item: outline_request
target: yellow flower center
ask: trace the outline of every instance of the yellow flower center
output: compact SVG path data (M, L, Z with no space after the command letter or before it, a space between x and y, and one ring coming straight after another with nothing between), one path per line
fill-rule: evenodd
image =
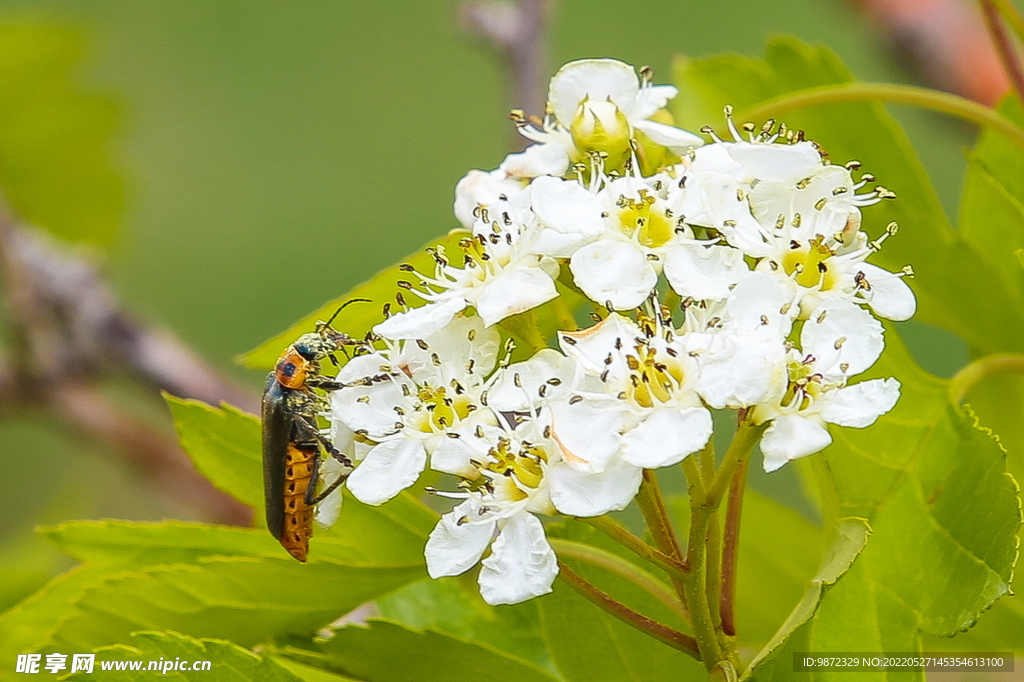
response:
M663 209L655 208L656 199L645 188L639 191L640 198L636 199L620 196L617 202L620 228L625 235L632 237L636 235L640 243L651 248L662 246L673 236L674 227L672 222Z

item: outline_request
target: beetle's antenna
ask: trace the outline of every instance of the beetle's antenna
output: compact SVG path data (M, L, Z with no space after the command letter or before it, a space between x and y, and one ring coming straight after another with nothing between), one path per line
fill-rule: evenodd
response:
M356 302L373 302L369 299L361 298L355 298L347 301L340 306L326 322L320 323L317 324L317 332L320 332L327 328L331 327L332 323L339 313L349 305Z

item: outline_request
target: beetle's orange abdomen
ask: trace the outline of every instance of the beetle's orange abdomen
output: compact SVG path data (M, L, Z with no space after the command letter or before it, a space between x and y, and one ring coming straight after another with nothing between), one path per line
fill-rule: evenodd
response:
M292 556L301 562L305 562L308 554L308 541L313 533L313 518L314 508L306 504L305 496L313 474L313 461L317 451L317 445L302 446L289 442L285 464L284 507L284 528L280 543Z

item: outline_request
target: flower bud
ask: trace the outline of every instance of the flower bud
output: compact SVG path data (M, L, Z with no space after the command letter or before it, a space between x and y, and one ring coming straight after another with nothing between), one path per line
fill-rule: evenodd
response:
M587 96L577 108L570 126L570 132L577 150L585 154L592 152L605 152L613 158L628 153L631 128L627 118L610 97L605 101L591 101Z

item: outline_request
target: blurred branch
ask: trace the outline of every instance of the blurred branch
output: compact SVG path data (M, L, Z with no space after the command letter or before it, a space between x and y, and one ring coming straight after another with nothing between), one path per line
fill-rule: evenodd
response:
M510 86L509 99L512 108L521 108L529 114L543 116L546 108L547 54L547 22L551 9L551 0L519 0L515 3L504 0L467 0L460 5L459 16L464 26L503 52ZM525 139L516 134L514 146L522 150L528 143Z
M4 205L0 209L0 266L8 325L8 354L0 357L0 411L28 408L41 409L92 439L111 446L168 493L214 522L248 525L252 510L217 490L196 471L173 437L147 425L105 397L99 382L105 373L124 369L155 393L157 389L218 404L222 399L254 412L258 399L225 379L180 341L169 334L146 328L125 313L94 267L41 232L18 225Z
M973 3L966 0L853 0L854 4L866 11L888 37L898 57L918 73L931 85L989 105L994 104L1008 89L1009 83L987 33L981 14Z
M1024 100L1024 72L1022 68L1020 56L1011 36L1007 30L999 10L991 0L981 0L981 7L988 28L1000 59L1018 97Z

